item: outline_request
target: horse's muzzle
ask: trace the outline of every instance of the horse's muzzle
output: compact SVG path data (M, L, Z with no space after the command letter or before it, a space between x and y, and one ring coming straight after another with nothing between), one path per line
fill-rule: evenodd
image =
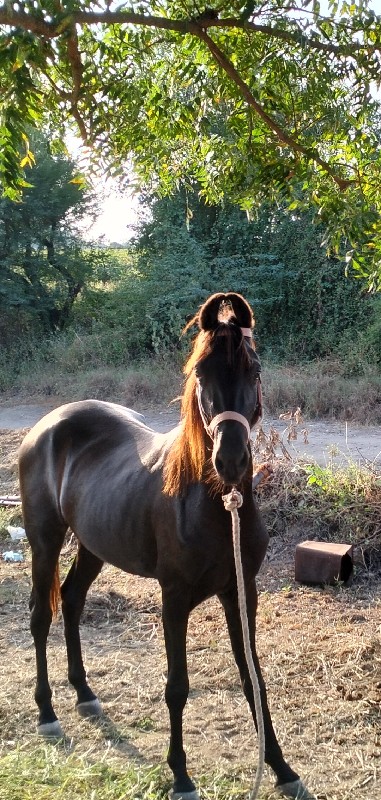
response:
M238 485L244 477L247 471L249 464L249 450L246 439L244 429L239 430L239 422L237 426L230 423L226 430L219 432L215 440L212 456L212 462L219 479L226 485ZM234 425L235 430L232 429Z

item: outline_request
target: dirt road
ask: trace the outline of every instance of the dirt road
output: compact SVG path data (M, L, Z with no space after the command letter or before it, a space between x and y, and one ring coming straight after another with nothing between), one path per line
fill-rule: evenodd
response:
M345 466L351 463L373 465L377 468L381 466L381 428L356 426L351 423L321 420L305 421L298 429L307 429L306 442L302 433L298 432L298 440L287 442L287 422L272 419L264 415L263 428L266 434L272 425L278 432L291 455L295 460L301 459L315 462L323 466L330 465ZM30 404L0 405L0 430L15 430L30 427L55 406L53 403L36 405ZM166 409L160 412L138 408L145 416L148 425L159 431L166 431L175 426L178 419L178 409Z

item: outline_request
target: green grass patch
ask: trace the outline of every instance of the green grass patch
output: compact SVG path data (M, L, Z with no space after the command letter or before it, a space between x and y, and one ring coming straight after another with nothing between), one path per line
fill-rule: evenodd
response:
M380 519L381 497L381 475L373 469L350 462L345 469L329 466L324 468L316 464L296 465L286 461L275 464L273 480L259 489L261 509L270 530L275 535L285 532L292 525L302 526L306 533L306 539L315 539L348 543L360 548L371 557L381 550L381 532Z
M125 768L87 757L80 757L71 753L67 754L62 745L40 747L33 750L24 747L13 750L0 758L0 800L71 800L159 800L167 797L171 786L171 777L169 771L164 765L140 767L126 763ZM202 775L198 783L201 793L209 800L225 800L230 797L240 800L247 796L249 786L243 784L241 775L234 773L229 775L218 773L214 775Z
M89 759L81 758L71 754L66 755L62 747L49 747L29 751L17 749L4 756L0 761L0 800L65 800L117 800L157 800L166 797L169 787L168 778L164 776L162 767L136 768L129 765L122 771L102 761L93 762Z

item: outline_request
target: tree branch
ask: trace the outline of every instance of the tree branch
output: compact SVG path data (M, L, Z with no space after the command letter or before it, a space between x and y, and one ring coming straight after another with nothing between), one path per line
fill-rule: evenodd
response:
M83 67L79 51L77 33L75 25L74 25L71 33L67 41L67 48L68 58L71 65L73 82L72 103L76 105L80 96Z
M5 4L0 7L0 25L15 27L20 27L42 37L50 39L59 37L68 27L101 24L109 25L120 24L129 24L172 31L184 34L190 33L197 35L200 23L195 19L172 19L123 11L115 11L93 12L81 10L60 14L55 21L49 22L36 18L22 11L15 11ZM359 53L364 51L364 44L355 42L345 45L337 45L321 41L316 35L307 36L298 28L294 31L254 22L237 18L216 18L212 15L202 19L202 27L205 31L212 27L223 28L230 28L264 34L273 38L326 53L341 56L355 56ZM366 48L368 54L379 51L381 47L381 40Z
M73 89L71 97L71 111L73 116L77 123L81 137L86 146L88 143L88 135L85 123L80 113L78 106L78 102L80 98L83 71L83 67L79 50L77 31L74 23L67 41L67 48L68 58L71 66L73 83Z
M228 76L238 87L249 105L254 109L260 118L264 121L268 128L274 132L282 145L290 147L294 152L298 152L316 163L323 168L326 173L329 174L341 190L345 190L347 187L355 182L354 180L344 179L337 175L332 168L329 163L320 158L319 154L315 151L302 145L279 126L277 122L268 114L258 102L245 82L241 77L230 60L226 57L203 28L199 28L199 38L203 40L215 59L223 70Z
M0 7L0 25L13 28L18 27L33 33L44 38L51 39L59 35L55 30L55 25L40 19L33 18L33 16L22 11L14 11L7 3Z

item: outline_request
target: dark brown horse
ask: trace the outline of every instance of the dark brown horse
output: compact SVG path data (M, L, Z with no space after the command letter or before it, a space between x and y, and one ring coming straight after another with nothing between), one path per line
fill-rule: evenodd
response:
M199 796L187 771L182 732L182 718L189 687L186 654L186 635L189 612L208 597L217 595L224 609L232 646L246 696L255 719L253 692L244 655L232 544L231 515L222 507L221 491L235 484L244 496L240 514L242 559L253 657L260 683L265 735L265 759L275 772L277 784L286 797L309 797L300 779L283 758L272 724L255 648L255 621L257 601L255 578L266 552L268 537L251 490L252 466L249 433L261 414L260 364L251 339L253 316L249 305L239 294L213 294L195 317L200 329L187 365L180 426L166 434L155 433L142 422L140 416L118 405L95 400L66 404L46 416L27 434L20 451L20 480L25 528L32 552L31 630L36 648L37 676L35 699L39 709L39 732L48 737L64 735L52 706L47 667L46 644L53 613L61 596L68 661L68 677L77 694L77 709L82 716L100 715L102 707L87 682L81 654L79 623L88 589L106 561L129 573L158 579L162 590L162 613L168 668L165 696L170 718L170 739L168 763L174 774L173 797L194 800ZM57 561L69 526L78 539L78 553L60 590Z

